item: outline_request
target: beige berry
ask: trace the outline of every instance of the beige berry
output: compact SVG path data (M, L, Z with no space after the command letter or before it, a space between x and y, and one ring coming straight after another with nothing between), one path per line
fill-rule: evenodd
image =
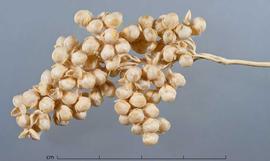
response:
M124 115L120 115L118 119L119 123L123 125L128 125L130 123L128 117L129 116Z
M89 23L91 20L93 16L93 15L90 11L86 10L80 10L76 12L74 16L74 22L79 25L83 27L86 27Z
M186 39L190 37L192 33L192 31L190 27L188 26L186 26L181 24L176 27L175 31L180 39Z
M163 118L158 118L159 122L159 132L161 132L162 133L167 131L171 128L171 124L170 123L167 119Z
M46 84L51 84L53 80L52 79L51 72L48 70L44 70L46 71L42 71L44 72L42 73L40 78L40 82Z
M194 35L199 35L203 32L205 31L206 27L206 21L201 17L197 17L193 19L191 23L192 33Z
M179 61L180 66L183 67L191 67L193 64L193 59L191 55L185 54L186 55L181 55Z
M86 38L82 44L82 48L81 46L83 52L88 53L86 54L93 55L97 50L98 52L98 50L100 46L99 42L97 41L95 37L91 36L90 36Z
M175 88L179 87L183 87L186 83L185 77L181 74L179 73L171 73L173 74L169 74L168 77L169 82L171 86Z
M162 39L164 43L164 44L168 44L173 43L176 41L176 37L177 38L175 33L171 30L168 30L164 31L164 32L162 36Z
M138 124L133 124L131 128L131 133L135 135L141 135L142 133L142 127Z
M147 101L145 97L142 93L136 92L135 91L129 100L129 103L135 107L141 108L146 105L146 103Z
M54 65L51 71L51 78L55 80L58 80L62 78L67 70L68 70L65 66L60 64L55 64L57 65Z
M68 91L73 89L76 85L76 81L72 78L66 78L59 81L59 88L65 91Z
M96 79L96 83L97 85L101 85L105 83L107 79L107 74L103 71L99 69L95 69L93 72L94 75Z
M64 46L67 50L68 52L72 50L73 48L74 50L74 46L75 48L78 44L78 40L73 36L69 36L65 38L64 42Z
M143 121L145 117L142 109L135 109L131 110L131 111L128 116L128 119L130 123L135 124L143 122Z
M69 107L65 105L61 105L58 109L57 107L56 114L56 116L59 121L67 121L71 120L73 116L72 117L72 112L70 108Z
M133 93L132 88L129 86L120 86L122 87L118 87L115 92L116 96L120 99L126 99L130 97Z
M27 128L30 124L30 119L29 115L24 115L26 114L22 115L16 117L16 121L19 127L23 128Z
M140 31L138 27L139 26L133 25L131 25L123 29L122 33L124 37L124 39L125 37L127 41L132 42L136 40L140 35Z
M43 112L45 113L49 113L53 111L55 106L55 104L54 100L49 97L43 97L39 102L38 108Z
M127 115L129 111L131 108L130 104L126 101L124 100L117 100L114 106L114 110L115 110L117 114L122 115Z
M100 106L103 101L103 99L102 95L100 91L95 89L96 90L91 91L90 95L89 96L93 105L97 107L98 106Z
M102 20L98 19L95 19L93 20L88 24L86 28L88 32L95 34L98 34L102 32L104 28L104 24L103 24Z
M175 89L169 85L168 84L164 85L164 86L160 88L159 93L161 97L161 99L165 102L170 102L175 100L176 96L176 94L177 94Z
M78 91L66 91L68 92L64 92L64 93L61 100L62 100L62 102L66 105L71 105L75 104L79 96Z
M23 103L25 106L33 108L34 107L37 105L40 97L39 94L32 89L28 89L30 90L25 91L22 96L22 99Z
M77 102L74 107L75 111L78 112L85 112L89 110L91 105L91 102L89 98L88 97L80 96Z
M176 52L176 48L170 45L168 45L164 47L163 50L162 55L163 53L163 58L166 62L170 62L174 61L176 57L175 52Z
M108 44L106 44L103 48L100 54L100 55L103 60L107 60L110 59L115 55L115 51L113 46Z
M159 135L155 133L144 133L142 139L144 144L147 145L153 145L157 144L159 139Z
M175 13L167 13L169 14L165 15L162 21L162 25L167 29L172 29L176 27L178 25L179 21L178 15Z
M132 67L128 69L126 73L126 77L128 81L132 82L136 82L137 81L141 78L142 72L142 70L138 67Z
M143 31L143 33L145 40L149 42L153 42L157 41L158 35L156 31L154 29L150 28L145 28Z
M66 49L63 47L58 47L56 48L55 48L52 54L52 59L55 63L59 63L62 64L67 60L69 56Z
M145 120L142 126L144 134L145 133L151 133L158 132L159 130L159 125L160 127L159 122L157 119L149 118L146 120Z
M91 89L94 88L94 87L96 83L96 79L95 75L89 72L88 72L84 74L81 80L80 78L78 81L78 84L83 88L87 89Z
M111 44L115 44L118 40L119 38L119 34L117 30L112 28L108 28L110 29L106 29L104 32L104 39L105 43Z
M84 120L87 116L87 112L75 112L73 115L75 119L82 120Z
M120 38L118 43L115 45L115 49L117 53L128 53L130 51L131 47L129 43L129 42L122 38Z
M159 110L154 103L147 103L143 109L144 113L147 117L154 118L158 116L159 114Z
M115 28L121 25L122 21L123 21L123 17L121 13L119 12L113 12L109 14L104 17L104 23L105 23L107 27L111 28Z
M140 25L143 29L146 28L152 28L154 22L154 18L151 16L140 16L138 20L138 21Z

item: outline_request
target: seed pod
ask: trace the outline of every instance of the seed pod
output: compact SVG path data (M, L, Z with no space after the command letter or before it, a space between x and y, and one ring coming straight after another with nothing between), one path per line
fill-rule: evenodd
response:
M165 132L169 130L171 126L170 122L166 119L161 117L162 118L158 118L159 122L159 132L161 133Z
M178 73L170 73L172 74L168 74L168 80L171 86L175 88L182 87L186 84L186 82L185 78L182 74Z
M164 44L168 44L173 43L175 42L177 37L176 37L175 33L171 30L168 30L164 31L164 32L162 36L162 39L164 43Z
M191 55L187 54L183 55L181 55L179 61L179 63L181 67L191 67L193 64L193 59Z
M71 105L75 104L79 96L78 91L76 90L74 91L70 91L64 92L64 93L61 100L62 100L62 102L66 105Z
M29 127L30 123L30 119L29 115L23 114L25 115L21 115L16 117L16 121L19 127L24 128L25 128Z
M177 34L180 40L181 39L183 40L189 38L191 35L192 31L190 27L180 24L176 27L175 31Z
M140 30L139 30L138 26L134 25L131 25L123 29L122 34L122 35L128 42L132 42L136 40L138 37L139 39L140 34Z
M117 114L122 115L127 115L129 111L131 108L130 104L126 101L124 100L117 100L114 106L114 110L115 110Z
M56 63L58 63L63 64L68 58L68 54L65 48L63 47L58 47L56 48L55 48L52 54L52 60Z
M23 106L23 99L22 95L17 95L15 96L14 96L12 101L14 106L16 107L20 107Z
M63 47L64 45L64 43L65 37L61 36L57 38L56 42L54 47L56 48L59 47Z
M123 125L128 125L129 123L129 121L128 116L124 115L120 115L118 119L119 123Z
M73 65L78 66L83 66L85 63L87 59L87 55L83 52L82 51L78 51L74 53L73 53L71 57L71 63L72 61Z
M113 97L115 94L115 87L113 83L109 81L108 81L100 87L102 95L102 96Z
M51 71L51 75L52 79L57 80L61 79L64 75L65 73L68 69L63 65L59 64L55 64L52 69Z
M166 14L162 20L162 25L167 29L172 29L176 27L179 23L179 19L177 14L172 12L173 13L170 13Z
M41 114L40 116L39 114L38 122L38 126L40 130L44 131L48 131L50 128L50 118L48 114Z
M151 42L156 42L158 37L158 34L157 33L154 29L150 28L146 28L143 30L143 34L146 41Z
M128 53L130 51L131 47L128 41L122 38L120 38L119 41L115 46L115 48L116 52L120 54L121 53Z
M123 17L121 13L119 12L113 12L105 16L103 20L104 20L105 25L109 28L116 28L121 25L122 21L123 21Z
M104 33L104 39L105 43L111 44L115 44L118 40L119 38L119 34L116 29L110 28L109 28L105 30Z
M165 102L170 102L175 100L176 96L176 94L177 94L175 89L169 85L168 84L164 85L164 86L160 88L159 93L161 97L161 99Z
M135 135L141 135L142 133L142 127L138 124L133 124L131 128L131 133Z
M72 78L66 78L59 81L59 88L65 91L68 91L73 89L76 85L76 81Z
M114 47L112 45L106 44L103 48L100 54L100 55L103 60L107 60L112 58L115 54Z
M43 112L45 113L49 113L53 111L55 106L55 104L54 100L53 100L49 97L43 97L39 102L38 108Z
M147 102L145 97L142 93L136 92L135 91L129 100L129 103L135 107L141 108L146 105L146 101Z
M159 114L159 109L157 108L155 104L151 103L147 103L145 107L143 109L144 113L147 117L154 118L158 116Z
M159 135L155 133L144 133L142 139L143 139L143 143L146 145L153 145L158 143Z
M91 36L88 36L90 37L87 37L84 41L82 45L82 51L90 55L93 55L97 50L98 52L98 50L100 46L99 42L97 41L95 37Z
M44 72L42 73L40 78L40 82L46 84L51 84L53 80L52 79L51 72L48 70L44 70L46 71L42 71Z
M125 85L127 86L122 86L117 88L115 92L116 96L120 99L126 99L130 97L133 93L133 91L131 87L132 86Z
M94 87L96 83L96 79L95 75L91 74L93 73L88 72L87 73L83 75L83 78L78 80L78 84L83 88L87 89L91 89L94 88Z
M90 11L86 10L80 10L76 12L74 16L74 22L82 27L86 27L89 23L91 20L93 16L93 15Z
M102 20L99 19L95 19L93 20L88 24L86 28L88 32L95 34L99 34L103 31L104 27Z
M146 120L145 120L142 126L144 134L145 133L151 133L158 132L159 128L159 121L157 119L149 118Z
M150 90L146 92L146 97L148 102L152 102L157 104L158 102L159 104L160 100L161 96L160 96L159 92L152 90Z
M199 35L203 32L205 31L206 27L206 21L201 17L197 17L193 19L191 23L192 33L194 35Z
M89 98L88 97L80 96L77 102L74 107L76 112L85 112L89 110L91 105L91 102Z
M33 108L34 107L37 105L40 97L37 92L36 92L32 89L28 89L30 90L25 91L22 96L22 100L24 105L27 107Z
M158 73L159 75L160 70L157 66L153 65L146 65L143 69L147 76L147 79L150 80L154 80L158 78Z
M154 85L157 87L161 87L165 84L166 80L166 78L163 72L161 71L160 71L156 80L154 80Z
M133 67L129 68L126 72L126 76L127 80L131 82L135 82L139 80L140 80L142 74L142 70L138 67L134 66L136 67Z
M143 29L148 28L152 28L154 22L154 18L151 16L140 16L138 20L138 21L140 25Z
M128 119L130 123L135 124L143 122L143 121L145 117L142 109L135 109L131 110L131 111L128 116Z
M97 85L101 85L105 83L107 79L107 73L106 73L103 71L99 69L95 69L93 72L93 73L96 78L96 83Z
M163 53L163 58L166 62L170 62L174 61L176 57L175 52L176 52L176 48L170 45L166 45L163 49L162 55Z
M91 92L89 96L93 105L96 106L96 107L101 105L103 101L103 99L102 95L100 91L96 89L95 89L92 91Z
M87 112L75 112L74 114L73 112L73 117L76 119L80 120L84 120L87 116Z
M67 50L68 52L72 50L72 49L78 45L78 40L73 36L67 36L69 37L65 38L64 42L64 46Z
M58 121L68 121L72 119L72 113L71 109L67 106L65 105L61 105L60 107L56 109L56 117Z
M57 88L50 89L49 94L50 97L54 100L56 100L61 99L63 95L63 91L61 90L57 87Z

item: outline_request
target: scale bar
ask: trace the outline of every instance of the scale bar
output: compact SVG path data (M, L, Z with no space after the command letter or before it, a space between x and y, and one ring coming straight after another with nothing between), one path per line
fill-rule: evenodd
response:
M94 157L62 157L56 156L56 159L59 160L228 160L227 155L224 155L224 157L184 157L186 156L178 157L142 157L144 156L138 157L100 157L102 156Z

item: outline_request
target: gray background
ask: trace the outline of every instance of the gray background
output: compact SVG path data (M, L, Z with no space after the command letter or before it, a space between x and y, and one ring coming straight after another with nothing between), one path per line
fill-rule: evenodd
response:
M188 156L217 157L227 154L230 160L237 161L265 161L270 159L270 109L269 105L270 87L270 69L254 68L239 66L225 66L205 61L199 61L190 69L181 69L177 64L175 67L177 71L181 71L186 77L187 85L178 91L177 101L169 104L165 103L160 104L161 115L169 119L172 124L172 128L167 134L160 137L160 143L153 147L145 147L142 143L140 137L132 136L128 128L118 124L117 117L112 108L113 104L111 99L107 99L100 108L91 110L88 117L85 121L73 121L69 127L52 127L50 131L43 134L40 142L16 139L19 131L14 119L8 115L12 107L11 100L13 96L27 89L37 82L42 71L51 65L51 53L56 38L61 35L75 34L81 39L88 34L73 23L73 14L80 9L88 9L96 14L102 11L119 11L123 13L125 21L124 25L135 23L139 15L151 15L156 17L167 12L176 11L182 19L187 10L191 9L194 16L203 16L207 21L207 30L202 36L195 39L198 44L198 51L210 52L230 58L239 58L255 60L270 60L269 38L270 34L270 1L264 0L251 1L241 0L208 0L200 1L190 0L186 1L174 0L167 1L163 0L138 0L134 1L120 0L94 1L50 0L42 1L32 0L16 1L12 0L2 1L0 3L0 42L1 50L0 67L1 71L0 92L1 111L0 116L0 161L30 161L45 160L45 155L56 154L63 156L80 156L84 157L102 155L108 157L134 157L142 154L149 157L154 156L170 156L174 157L182 155Z

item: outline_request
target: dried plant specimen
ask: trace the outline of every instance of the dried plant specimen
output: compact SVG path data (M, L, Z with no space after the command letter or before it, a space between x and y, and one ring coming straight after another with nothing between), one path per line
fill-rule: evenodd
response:
M49 130L52 121L57 125L68 125L73 118L80 120L85 119L89 110L93 107L97 107L102 104L104 97L116 97L113 108L119 117L119 123L125 125L130 125L132 134L141 136L144 144L151 145L158 143L159 135L165 133L170 129L171 125L167 119L160 116L159 108L157 106L160 101L170 102L176 100L177 88L183 87L186 83L185 77L180 73L174 72L171 68L174 63L178 61L181 67L191 67L195 61L203 59L227 65L232 64L259 67L270 67L270 62L256 62L252 61L227 59L208 53L197 53L195 43L191 37L202 34L206 28L206 22L203 18L199 17L192 18L189 10L181 23L176 13L169 13L162 15L156 19L150 16L142 16L138 18L137 24L128 26L119 31L118 28L123 20L122 14L118 12L103 12L96 16L87 10L81 10L75 13L74 20L76 24L85 29L90 33L81 43L74 36L60 37L57 39L52 54L52 59L55 64L41 74L40 81L37 85L19 95L13 97L13 104L14 108L11 112L11 116L16 118L17 125L23 129L18 138L24 138L29 137L38 141L42 132ZM116 83L112 81L113 76L120 78ZM129 54L131 50L135 51L139 56Z

